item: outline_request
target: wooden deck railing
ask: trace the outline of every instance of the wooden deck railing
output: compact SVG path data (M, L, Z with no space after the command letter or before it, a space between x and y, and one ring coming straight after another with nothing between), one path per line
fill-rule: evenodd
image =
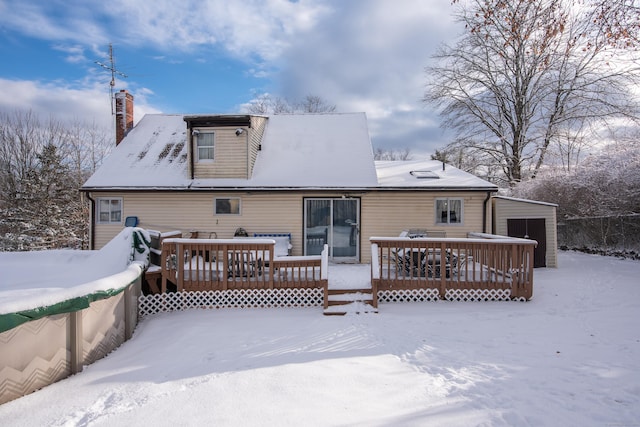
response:
M193 291L243 289L306 288L321 288L326 286L328 261L326 250L319 256L289 257L274 257L275 240L269 239L189 239L177 238L164 240L162 244L162 293L167 292L168 283L173 283L178 291Z
M448 290L509 290L511 299L522 298L528 300L532 297L533 285L533 251L538 242L529 240L483 234L474 234L467 238L400 238L372 237L372 284L377 291L389 290L436 289L443 300Z

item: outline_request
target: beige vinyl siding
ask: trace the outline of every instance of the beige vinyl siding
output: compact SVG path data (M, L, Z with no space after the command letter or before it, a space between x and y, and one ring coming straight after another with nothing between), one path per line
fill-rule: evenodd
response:
M180 230L186 238L195 230L201 238L231 238L238 227L244 228L250 236L254 233L292 233L292 255L303 255L303 219L305 198L339 198L343 193L309 192L212 192L153 192L119 193L92 193L92 198L105 197L123 197L123 224L119 226L97 224L95 230L95 249L101 248L122 230L126 216L138 216L140 227L164 232ZM414 192L408 191L375 191L355 196L361 199L360 238L361 262L369 264L371 255L369 238L373 236L398 236L403 229L418 228L433 231L445 231L448 237L465 237L469 231L482 231L482 210L486 194L469 192L459 193ZM435 199L443 197L464 199L463 224L435 225ZM239 197L241 201L241 215L214 215L214 201L215 197Z
M194 166L195 178L199 179L214 178L248 178L248 143L247 145L248 132L245 132L238 136L235 132L237 128L199 128L203 131L212 131L215 133L214 142L214 161L195 161Z
M93 227L95 227L94 248L96 249L100 249L116 236L119 232L123 230L124 226L124 220L121 225L111 224L98 224Z
M370 237L398 236L405 229L424 229L428 231L444 231L448 237L466 237L467 233L472 231L479 232L483 231L482 214L486 194L469 192L460 193L452 192L432 192L387 191L383 192L372 192L362 197L361 206L361 256L362 262L369 263L371 258L371 252L369 242ZM459 198L463 200L463 224L436 225L435 210L435 199L446 198Z
M546 247L546 261L547 267L557 267L557 228L556 207L551 205L525 201L503 199L497 198L493 198L492 203L494 207L494 213L493 230L494 234L508 236L508 219L528 219L545 218Z
M250 194L243 192L152 192L154 193L107 194L111 197L123 197L123 216L138 216L140 227L164 232L180 230L186 238L195 230L201 238L232 238L237 227L242 227L251 235L256 232L264 233L269 232L292 233L293 255L302 255L302 230L303 198L301 194L286 193ZM241 215L214 215L214 201L215 197L239 197L241 201ZM124 227L124 220L122 225L118 226L97 224L95 232L95 248L100 248L110 241ZM93 198L101 197L99 193L92 193Z

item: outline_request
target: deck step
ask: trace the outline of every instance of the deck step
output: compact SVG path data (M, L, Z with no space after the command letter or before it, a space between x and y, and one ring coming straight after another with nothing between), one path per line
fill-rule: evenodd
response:
M371 289L330 289L327 291L326 302L324 313L326 315L343 315L350 314L377 313L378 310L374 303L373 293Z
M370 288L354 288L352 289L328 289L328 295L340 295L358 293L366 293L370 294L373 290Z
M347 304L335 305L331 305L324 309L324 315L336 315L357 314L374 313L378 313L378 309L374 307L370 304L365 303L361 301L354 301Z
M331 306L332 303L339 304L344 304L356 301L372 301L373 297L372 293L368 293L354 292L355 293L335 294L328 294L328 301Z

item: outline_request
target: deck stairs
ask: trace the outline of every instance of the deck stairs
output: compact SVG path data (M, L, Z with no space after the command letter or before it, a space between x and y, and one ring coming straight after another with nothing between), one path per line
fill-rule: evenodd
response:
M340 315L353 314L378 313L377 302L374 298L371 287L367 288L349 289L331 289L329 286L325 291L324 315Z

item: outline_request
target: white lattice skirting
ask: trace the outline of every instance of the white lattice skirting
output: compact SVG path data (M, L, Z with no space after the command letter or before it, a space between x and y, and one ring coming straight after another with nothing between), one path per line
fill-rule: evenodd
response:
M437 301L439 300L439 294L437 289L408 289L406 290L382 290L378 291L378 301L382 303L387 302L414 302Z
M262 308L285 307L304 307L323 306L323 288L289 288L287 289L259 289L181 292L140 296L138 300L139 316L142 317L153 314L195 308Z
M511 291L508 289L448 289L445 294L445 300L450 301L511 301ZM382 303L389 302L417 302L440 301L438 289L411 289L409 290L382 290L378 292L378 301ZM523 298L513 300L522 301L527 301Z
M445 294L445 299L451 301L511 301L511 289L448 289Z

